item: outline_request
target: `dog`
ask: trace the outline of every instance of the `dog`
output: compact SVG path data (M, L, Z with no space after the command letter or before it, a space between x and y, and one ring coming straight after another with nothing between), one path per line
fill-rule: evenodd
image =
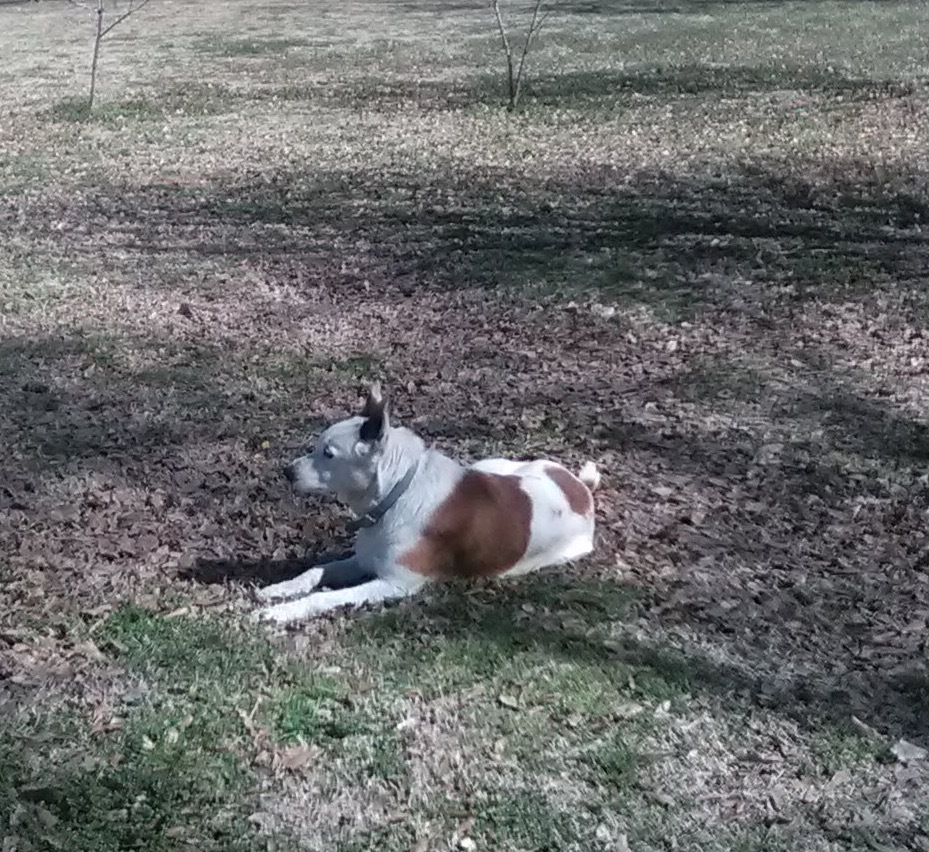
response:
M313 450L286 465L283 472L296 493L331 495L351 507L357 517L348 527L357 534L355 551L350 557L318 565L292 579L260 589L256 594L261 602L296 598L257 610L257 620L286 624L313 617L341 607L380 603L414 595L430 582L456 578L510 577L577 560L594 551L594 494L601 477L593 462L586 462L576 476L556 461L488 459L466 467L428 446L410 430L389 423L388 407L378 382L371 386L361 413L327 427Z

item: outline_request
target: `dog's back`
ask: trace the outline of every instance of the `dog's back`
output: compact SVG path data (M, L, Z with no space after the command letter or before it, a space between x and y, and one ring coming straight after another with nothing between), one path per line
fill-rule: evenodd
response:
M377 537L378 541L359 542L359 549L389 548L392 552L387 561L423 581L435 579L511 576L580 558L593 550L594 502L589 484L597 485L599 476L592 464L583 469L587 482L557 463L546 461L517 462L504 459L483 460L467 468L458 468L456 477L443 489L436 480L437 467L447 476L450 470L437 459L428 460L419 474L420 485L414 479L404 506Z

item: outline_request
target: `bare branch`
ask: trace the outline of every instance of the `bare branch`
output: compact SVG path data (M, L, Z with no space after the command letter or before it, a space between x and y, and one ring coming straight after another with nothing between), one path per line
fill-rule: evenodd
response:
M502 17L499 2L499 0L493 0L492 4L495 14L505 53L508 59L511 55L511 50L510 45Z
M533 15L527 33L516 75L515 88L515 97L518 99L522 79L522 75L525 62L533 37L541 28L545 21L551 13L551 9L547 11L539 22L539 16L542 0L536 0L533 10Z
M493 0L492 4L495 14L503 46L507 68L507 78L509 102L509 110L515 108L516 89L513 70L513 60L511 47L500 9L499 0Z
M150 0L142 0L135 6L133 0L130 0L130 4L128 10L117 18L101 31L101 38L111 31L114 28L131 15L142 8L150 2Z

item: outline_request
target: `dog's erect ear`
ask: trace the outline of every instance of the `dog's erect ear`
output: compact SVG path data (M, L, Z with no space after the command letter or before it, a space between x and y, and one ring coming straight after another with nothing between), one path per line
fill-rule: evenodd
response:
M380 383L376 381L370 388L361 415L365 420L360 429L360 440L368 442L375 442L385 434L389 425L386 400L383 396Z
M363 409L362 408L361 416L369 418L375 415L384 404L384 400L380 381L375 381L369 387Z

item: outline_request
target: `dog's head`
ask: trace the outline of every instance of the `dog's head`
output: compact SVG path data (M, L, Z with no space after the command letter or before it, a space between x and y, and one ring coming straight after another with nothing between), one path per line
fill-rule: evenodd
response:
M323 432L312 451L294 460L284 468L284 473L297 493L331 494L346 502L351 503L369 492L377 476L378 467L390 429L386 401L383 397L379 383L375 383L370 389L361 414L335 423Z

